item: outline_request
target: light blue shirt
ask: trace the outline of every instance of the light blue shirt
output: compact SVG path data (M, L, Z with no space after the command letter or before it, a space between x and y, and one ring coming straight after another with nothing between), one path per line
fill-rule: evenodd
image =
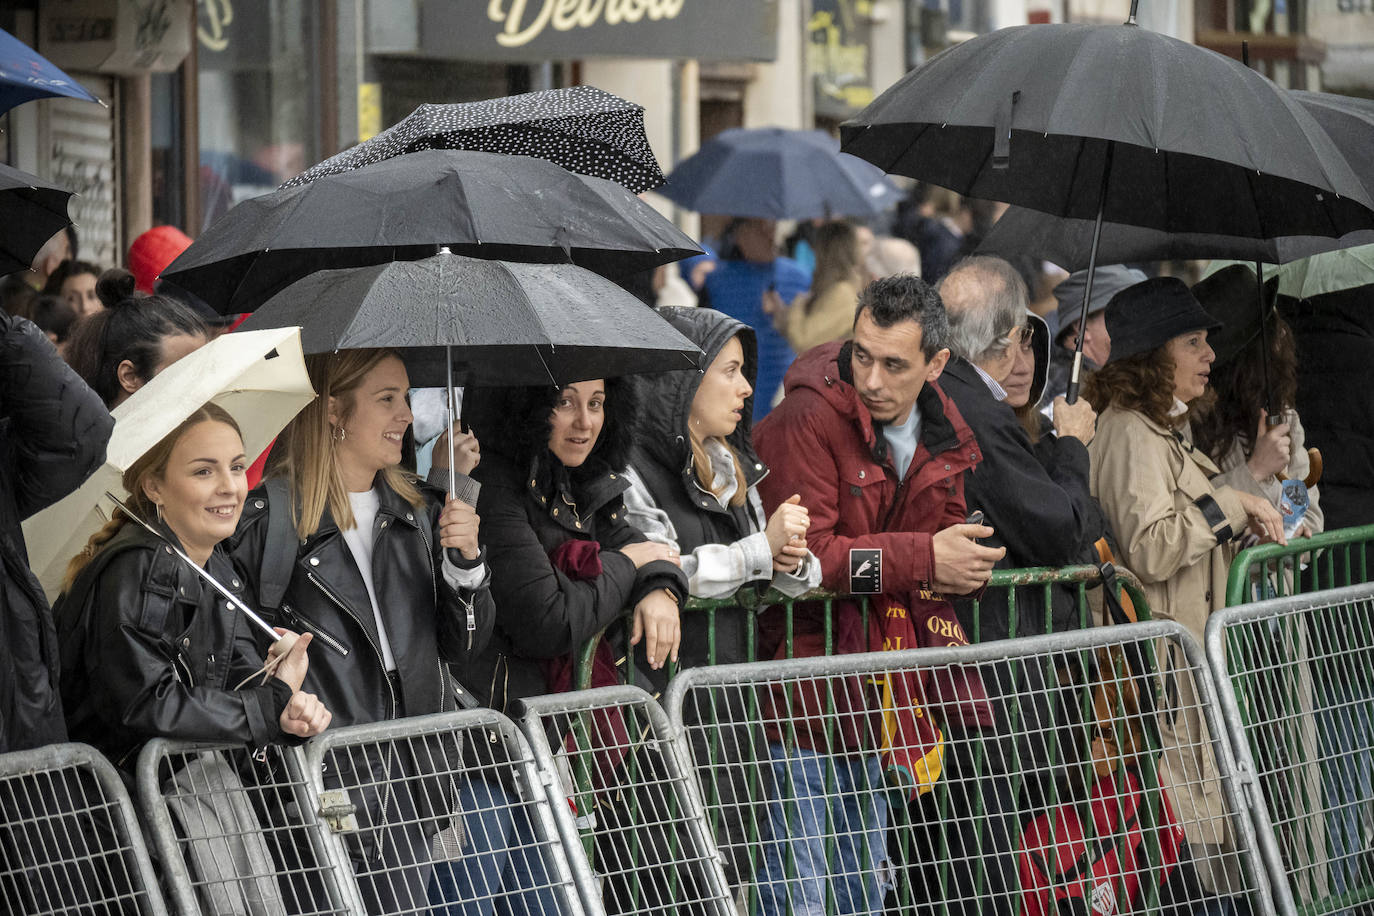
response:
M975 363L970 363L985 383L995 399L1000 402L1004 401L1007 394L1004 388L986 372L979 366Z
M882 434L888 445L894 465L900 479L904 479L915 454L919 440L921 416L917 406L913 404L908 419L902 424L887 424L882 427Z

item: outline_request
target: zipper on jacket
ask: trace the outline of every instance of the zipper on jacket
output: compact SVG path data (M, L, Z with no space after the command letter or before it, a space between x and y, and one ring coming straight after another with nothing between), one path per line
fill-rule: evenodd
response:
M437 576L433 555L434 551L429 532L425 523L425 519L421 518L417 528L421 536L430 576L434 612L437 616L440 612L438 605ZM439 680L439 693L441 701L440 712L447 711L446 702L449 691L448 677L442 657L438 657L436 666ZM471 631L475 629L475 619L471 603L468 603L468 627L469 631L468 650L472 649L472 638Z
M300 628L312 633L315 637L346 658L351 650L340 640L336 638L314 621L299 612L287 604L282 604L282 611L290 620L297 623Z
M320 579L312 572L307 573L307 577L329 600L335 604L346 614L355 621L374 650L390 700L390 705L387 718L392 719L396 718L399 707L399 702L385 666L384 657L377 643L372 637L356 613Z

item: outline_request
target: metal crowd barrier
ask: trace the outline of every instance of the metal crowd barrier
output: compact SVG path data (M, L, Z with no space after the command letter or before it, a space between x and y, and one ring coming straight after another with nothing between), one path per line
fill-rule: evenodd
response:
M691 664L717 665L722 663L762 661L756 617L767 608L781 608L785 636L781 647L784 657L794 657L791 635L797 603L818 603L822 610L826 655L834 652L834 616L838 603L858 602L862 628L867 629L870 604L864 596L841 596L820 589L792 599L770 590L765 593L745 588L725 599L691 599L684 603L684 657L693 656ZM1033 635L1110 623L1101 616L1099 591L1102 575L1095 565L1054 568L1048 567L994 570L987 589L1005 591L1009 633ZM1150 610L1140 581L1125 568L1116 567L1116 594L1125 593L1132 600L1139 620L1150 620ZM581 690L594 686L594 658L602 637L595 637L581 646L572 684ZM631 684L637 679L634 667L622 663L628 651L623 630L606 637L617 644L611 649L618 666ZM971 622L967 635L972 643L981 640L982 601L968 602ZM1055 620L1056 596L1073 601L1073 611ZM679 671L679 665L668 665L664 676L669 679ZM686 631L690 624L697 630L695 635Z
M685 754L676 744L665 712L648 694L636 687L618 686L526 699L522 726L541 768L559 779L546 781L551 803L575 814L576 822L567 822L564 844L569 849L584 849L596 878L587 898L601 901L607 914L705 914L733 916L735 912Z
M1264 544L1242 550L1232 562L1228 574L1226 603L1228 608L1274 597L1313 593L1371 581L1374 570L1374 524L1327 531L1307 539L1295 539L1286 546Z
M1268 914L1275 910L1217 711L1202 650L1179 624L1161 621L977 645L693 668L669 684L665 705L692 758L706 808L743 909L748 914L892 912L931 914L1167 913ZM1029 672L1042 688L1034 703L1005 689Z
M136 914L140 916L163 916L166 911L130 798L113 766L92 748L74 743L0 755L0 910L15 914Z
M1374 584L1362 585L1271 600L1216 612L1209 620L1206 636L1208 657L1220 690L1220 700L1242 768L1254 774L1259 787L1249 802L1255 816L1261 848L1283 902L1283 913L1356 915L1374 911Z
M139 785L148 824L163 860L179 914L261 913L480 916L491 914L583 914L574 871L580 863L567 857L530 748L511 721L488 709L332 729L301 748L270 747L261 752L154 741L139 760Z

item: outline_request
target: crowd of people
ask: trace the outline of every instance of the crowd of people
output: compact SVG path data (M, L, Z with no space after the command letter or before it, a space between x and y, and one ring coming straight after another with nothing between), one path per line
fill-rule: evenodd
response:
M1083 335L1090 372L1082 400L1065 400L1064 352L1076 333L1081 274L1062 281L1058 312L1041 276L958 248L974 224L945 199L919 201L901 215L909 242L843 221L808 227L794 241L813 269L779 253L771 221L735 220L711 259L683 267L703 303L662 313L706 353L700 370L464 392L465 427L446 429L422 479L413 466L411 386L399 352L347 350L307 358L316 397L281 433L258 479L234 419L212 404L196 412L124 474L131 510L155 522L156 535L117 514L73 560L52 613L27 564L19 522L72 489L102 461L113 410L159 372L226 329L219 318L133 274L77 260L74 237L58 237L62 256L6 283L0 335L5 486L0 487L5 663L0 751L70 739L90 743L130 773L140 746L154 736L261 746L303 741L330 728L451 710L472 701L511 714L521 699L569 687L570 655L595 635L623 627L639 682L663 686L667 667L743 661L754 638L761 658L980 642L1084 626L1075 603L1060 593L1009 613L1005 594L981 594L994 569L1096 563L1103 543L1143 581L1154 617L1177 620L1200 639L1209 613L1223 604L1226 569L1241 545L1315 534L1324 521L1316 488L1302 526L1286 535L1279 484L1308 475L1304 430L1296 410L1294 336L1271 307L1261 335L1252 274L1234 267L1195 285L1118 266L1099 269ZM855 733L844 747L801 729L792 747L776 730L765 735L773 778L762 862L727 862L730 881L760 886L763 913L882 911L890 799L862 788L882 783L879 760ZM491 871L490 860L429 861L438 821L415 813L445 802L424 796L424 759L385 760L369 751L353 763L396 791L374 792L359 804L359 820L382 830L350 846L370 910L468 900ZM987 812L976 839L954 824L943 838L952 856L986 860L980 887L949 892L978 912L977 895L1013 906L1016 792L1053 794L1031 778L1014 791L1001 762L960 757L1005 726L981 703L956 703L946 731L976 739L952 742L943 777ZM1228 862L1223 798L1195 774L1213 771L1194 697L1172 696L1180 716L1162 716L1163 768L1173 804L1202 863ZM683 604L754 588L799 597L818 586L844 597L831 611L803 600L785 623L780 608L694 616ZM267 641L168 551L169 540L294 639ZM509 789L473 777L459 789L458 810L484 812ZM548 893L535 865L507 862L494 870L513 886ZM1036 703L1036 672L1023 670L1016 703ZM629 888L605 886L610 911L632 909ZM1049 780L1043 746L1013 750ZM1201 887L1219 892L1241 882L1200 870ZM858 595L905 611L859 616ZM447 493L449 436L454 440L458 497ZM812 800L800 821L777 794ZM1266 360L1275 383L1267 403L1256 367ZM859 571L855 556L876 563L878 589ZM529 824L501 825L517 847ZM744 825L726 815L720 830L738 837ZM790 698L765 698L775 720Z

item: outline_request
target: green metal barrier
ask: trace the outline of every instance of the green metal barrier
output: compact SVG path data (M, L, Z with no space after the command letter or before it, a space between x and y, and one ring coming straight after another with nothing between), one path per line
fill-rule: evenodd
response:
M1093 588L1100 586L1101 574L1096 566L1084 565L1056 568L1046 567L994 570L986 589L1007 591L1008 632L1025 632L1019 616L1029 597L1039 591L1035 606L1043 609L1044 617L1033 629L1036 634L1052 632L1052 595L1057 588L1072 590L1078 613L1077 629L1094 625L1093 602L1089 599ZM791 599L771 590L765 593L745 589L726 599L690 599L683 607L684 614L705 615L709 652L706 664L721 663L715 652L717 620L723 614L744 610L758 612L773 606L782 606L785 616L785 658L794 657L792 640L794 607L799 602L822 602L825 619L825 655L833 654L833 612L836 601L859 601L866 630L869 605L861 596L850 597L819 590ZM1140 581L1126 569L1117 567L1118 589L1130 597L1140 621L1152 619ZM578 690L592 686L592 662L600 637L596 637L583 645L579 652L574 682ZM745 657L727 661L759 661L756 627L750 626L746 628ZM973 602L973 629L967 634L971 642L980 642L981 602ZM618 666L627 646L615 647ZM669 665L668 676L676 675L677 665Z
M1370 582L1370 554L1374 544L1374 524L1324 532L1310 538L1291 541L1287 546L1264 544L1242 550L1233 561L1228 572L1226 603L1229 607L1266 599L1321 591Z

